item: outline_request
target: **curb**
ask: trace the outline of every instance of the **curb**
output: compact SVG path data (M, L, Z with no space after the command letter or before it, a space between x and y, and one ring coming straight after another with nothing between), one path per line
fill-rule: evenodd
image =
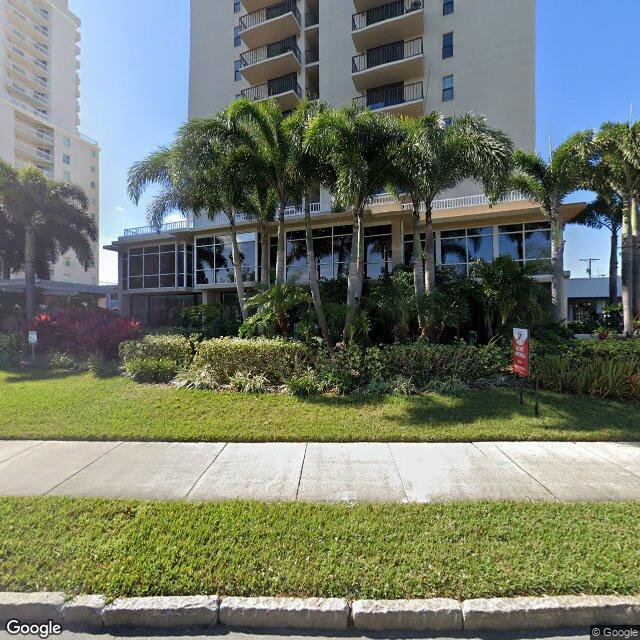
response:
M62 593L41 592L37 593L0 592L0 624L4 628L9 620L16 619L23 623L44 623L51 620L70 630L131 627L162 629L176 629L192 627L210 628L220 623L229 627L254 628L278 628L327 630L408 631L519 631L529 629L554 629L602 624L622 625L640 622L640 596L574 596L497 598L460 601L445 598L405 600L358 600L351 602L342 598L302 598L187 596L120 598L107 605L105 597L100 595L84 595L71 598Z

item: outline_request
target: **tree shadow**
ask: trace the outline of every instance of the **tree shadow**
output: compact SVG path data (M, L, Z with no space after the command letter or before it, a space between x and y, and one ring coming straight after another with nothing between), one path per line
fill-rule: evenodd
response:
M37 382L42 381L63 379L82 375L82 372L68 370L56 369L15 369L13 370L7 370L8 375L4 380L5 383L10 383Z

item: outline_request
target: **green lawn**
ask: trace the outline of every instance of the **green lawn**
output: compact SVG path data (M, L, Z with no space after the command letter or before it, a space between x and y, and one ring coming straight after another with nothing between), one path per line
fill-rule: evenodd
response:
M406 441L539 440L640 440L639 405L603 401L592 398L542 393L541 418L534 418L531 402L524 409L519 405L516 393L508 389L473 391L451 396L433 394L411 397L323 397L300 399L284 395L252 395L176 389L168 386L136 384L122 377L97 378L90 374L73 374L60 371L0 372L0 438L53 439L110 439L188 441Z
M461 598L553 594L631 594L640 593L640 504L581 504L461 503L446 505L331 506L294 503L263 504L250 502L200 503L109 501L55 498L0 498L0 590L62 590L68 593L105 593L111 596L199 594L334 596L377 598L444 597Z

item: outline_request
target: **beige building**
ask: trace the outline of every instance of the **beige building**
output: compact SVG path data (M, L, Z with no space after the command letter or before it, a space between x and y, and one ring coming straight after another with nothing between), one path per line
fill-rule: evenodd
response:
M86 191L90 201L89 213L99 225L99 148L97 142L80 133L80 90L79 63L80 21L68 8L68 0L0 0L0 157L18 167L33 164L42 170L48 178L76 183ZM71 252L51 267L50 280L97 285L99 246L96 242L94 267L85 272Z
M447 118L470 111L486 115L492 125L508 131L518 148L535 148L535 0L281 0L191 0L191 45L189 118L207 117L228 105L239 94L253 100L276 99L284 111L293 108L305 96L324 99L335 107L350 104L392 114L421 115L437 108ZM153 324L165 320L171 307L218 300L233 305L235 296L229 234L223 215L212 219L192 219L165 225L160 235L148 227L129 229L110 248L119 252L120 309L123 314L131 314ZM513 194L491 209L476 185L468 183L443 196L435 206L436 258L438 264L467 273L474 261L508 254L523 262L550 259L550 228L537 207ZM367 278L375 279L393 266L411 261L411 213L387 193L374 197L366 213ZM330 280L346 272L351 240L350 213L333 214L330 193L320 193L305 202L315 219L319 277ZM287 278L304 281L306 272L302 208L290 207L287 212ZM258 279L261 270L275 265L275 226L270 231L271 265L261 265L256 224L246 220L239 225L245 277L249 285ZM566 219L580 211L578 205L565 208Z

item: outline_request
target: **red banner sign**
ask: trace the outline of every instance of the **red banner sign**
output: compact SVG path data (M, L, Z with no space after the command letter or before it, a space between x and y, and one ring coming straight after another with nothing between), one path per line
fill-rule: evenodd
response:
M529 377L529 329L524 329L514 328L513 333L513 370L515 374L524 377Z

